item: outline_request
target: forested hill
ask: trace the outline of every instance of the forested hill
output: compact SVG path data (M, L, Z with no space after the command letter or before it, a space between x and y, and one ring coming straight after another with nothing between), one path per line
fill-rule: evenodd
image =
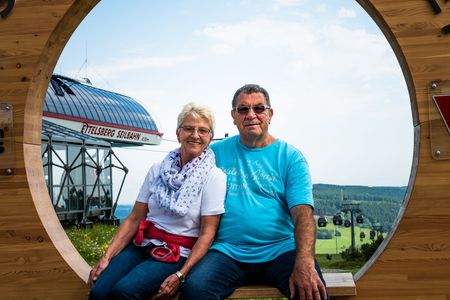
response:
M400 187L383 187L334 185L326 184L313 184L313 190L315 205L315 214L320 215L333 216L342 209L341 189L342 190L345 202L359 203L363 215L370 220L371 224L378 223L382 225L384 230L390 230L393 222L397 215L406 193L406 186Z

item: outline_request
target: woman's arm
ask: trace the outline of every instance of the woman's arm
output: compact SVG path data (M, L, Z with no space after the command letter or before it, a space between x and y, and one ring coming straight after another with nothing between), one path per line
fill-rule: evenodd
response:
M137 231L140 221L145 219L148 211L147 203L135 202L131 213L124 221L120 226L107 249L97 264L93 268L90 273L88 283L91 287L103 271L108 265L112 258L118 254L126 246L127 246L132 239L135 235Z
M185 276L189 273L193 266L205 255L212 243L214 239L220 220L220 215L216 215L212 216L203 216L201 219L201 223L200 234L197 241L194 246L184 265L179 271Z
M219 224L221 215L213 215L211 216L202 216L199 237L185 263L180 271L184 276L188 276L187 275L195 264L205 255L213 241ZM159 290L158 297L172 296L177 292L179 287L180 287L181 283L177 275L173 274L168 277L165 280L161 285Z

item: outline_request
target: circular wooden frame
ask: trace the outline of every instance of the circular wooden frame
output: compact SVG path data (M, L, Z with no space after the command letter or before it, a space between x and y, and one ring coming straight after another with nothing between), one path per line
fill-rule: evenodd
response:
M4 145L13 155L0 154L0 292L2 299L33 298L78 299L86 297L88 289L85 283L88 277L89 267L75 249L63 231L53 210L44 179L41 156L41 127L43 99L54 67L61 52L73 31L99 0L70 0L48 1L25 0L17 1L0 1L0 103L12 105L13 144ZM443 0L357 0L381 28L394 50L404 73L410 96L415 132L414 160L407 195L394 231L368 264L355 276L358 296L346 298L375 299L450 299L450 158L437 155L436 149L450 149L450 134L440 132L443 122L430 103L431 83L438 83L440 92L450 93L450 34L444 33L450 19L450 4Z

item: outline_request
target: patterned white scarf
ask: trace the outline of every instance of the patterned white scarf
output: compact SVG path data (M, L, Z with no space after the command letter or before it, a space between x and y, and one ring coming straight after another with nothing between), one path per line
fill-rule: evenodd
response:
M158 178L150 188L153 197L159 203L159 207L167 210L176 215L183 216L187 213L192 203L198 196L208 176L209 172L215 165L215 156L211 149L206 149L201 155L193 159L181 167L180 147L169 153L164 159L161 164Z

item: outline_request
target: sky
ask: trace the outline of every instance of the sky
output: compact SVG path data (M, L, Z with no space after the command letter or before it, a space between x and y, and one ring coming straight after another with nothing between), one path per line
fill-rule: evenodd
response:
M162 145L116 149L116 154L130 170L120 197L119 204L133 203L148 169L155 162L163 159L167 152L178 147L175 133L177 116L183 105L191 101L209 105L216 117L215 138L237 134L230 115L232 96L237 89L246 83L256 83L266 88L269 92L274 113L270 127L271 134L290 143L303 153L309 164L313 182L343 185L406 186L410 176L413 151L413 125L410 101L405 81L398 62L386 39L372 19L355 1L330 0L326 1L304 0L233 0L217 1L195 0L135 0L130 2L116 1L101 1L77 28L60 57L54 72L76 78L88 77L95 86L135 98L152 113L164 135ZM113 176L115 186L114 199L120 185L122 174L115 172Z

